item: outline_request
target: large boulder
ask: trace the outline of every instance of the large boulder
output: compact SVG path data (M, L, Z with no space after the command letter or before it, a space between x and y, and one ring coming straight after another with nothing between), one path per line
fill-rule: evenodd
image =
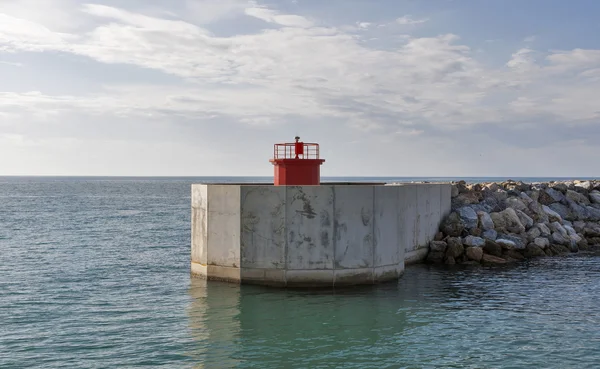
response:
M483 255L483 251L481 247L468 247L465 249L465 253L468 259L471 260L479 262L482 259Z
M535 221L544 223L549 221L548 216L544 210L542 205L540 203L536 202L531 202L528 207Z
M573 223L573 227L577 233L582 233L584 230L586 226L586 225L585 221L576 221Z
M480 211L476 213L479 219L479 224L483 230L490 230L494 229L494 223L492 219L488 213L484 211Z
M592 206L587 206L586 209L587 215L589 220L598 221L600 221L600 209ZM595 204L593 205L598 205L596 204Z
M566 194L566 198L575 202L579 204L589 205L591 203L590 202L587 196L578 192L570 190L567 190Z
M590 215L588 210L587 207L576 202L571 199L566 200L568 204L572 214L572 220L584 220L588 219Z
M482 246L487 242L482 238L471 235L469 235L463 239L463 245L467 246L476 247L480 247Z
M486 240L484 245L483 247L483 251L488 254L500 257L501 255L502 257L502 246L495 242L490 240Z
M530 217L524 212L520 210L516 210L516 213L522 225L524 225L526 229L527 229L531 228L534 224L534 220Z
M447 243L446 256L450 256L456 259L457 258L464 252L464 248L461 239L457 237L450 237L447 239Z
M431 241L430 244L430 250L434 252L445 252L447 247L447 243L443 241Z
M549 206L543 205L542 208L546 215L547 215L550 222L559 221L557 222L562 222L562 217L557 213L553 210L548 207Z
M588 222L590 223L587 223L583 231L584 235L589 238L592 237L600 237L600 225L596 223Z
M551 188L547 188L540 193L539 202L544 205L549 205L552 203L559 202L563 201L565 197L562 192L555 190L557 189Z
M550 245L550 241L546 238L541 237L537 237L533 242L536 246L543 250L544 249Z
M508 208L503 211L499 213L494 213L490 214L495 226L495 229L500 232L520 233L525 232L525 226L521 222L515 210L511 208Z
M523 210L527 209L527 207L523 201L519 198L515 197L511 197L506 199L505 203L507 208L511 208L515 210L519 210L523 211Z
M544 252L541 248L536 245L532 243L531 243L526 246L526 247L524 251L524 256L527 258L534 258L536 257L545 256Z
M560 182L555 182L551 184L550 187L551 188L558 191L562 192L563 194L568 190L568 186L564 183Z
M600 191L594 190L589 195L589 197L592 203L600 204Z
M459 214L457 212L453 212L445 219L439 229L445 234L452 237L459 237L462 233L465 227L465 225Z
M496 240L498 233L493 229L489 229L491 230L487 230L482 233L482 238L489 240Z
M563 203L553 203L549 205L548 206L548 207L560 215L562 219L573 219L573 215L571 211L568 206L561 204Z
M529 241L533 241L534 239L539 237L541 236L541 232L538 226L536 225L527 231L527 237Z
M542 237L548 237L551 235L551 231L549 227L544 223L537 223L536 226L540 231Z
M496 242L499 246L500 245L503 249L508 250L516 249L516 243L510 240L504 239L497 239Z
M465 225L465 228L470 229L477 228L478 222L478 218L479 220L477 213L470 207L467 206L457 209L457 213L459 214L461 219Z
M439 264L443 263L444 259L444 253L442 252L437 252L431 251L428 253L427 260L430 263Z
M506 264L506 260L502 258L484 253L482 259L482 263L487 264Z
M550 229L554 232L558 232L562 235L566 237L568 236L568 232L564 227L563 225L558 222L554 222L550 224Z
M522 235L508 234L500 234L497 239L496 242L501 244L501 240L506 240L510 241L515 245L514 248L519 249L524 249L527 243L527 238L526 234Z
M556 231L552 233L551 238L552 242L561 245L570 245L571 241L569 236L568 235L566 236L559 232Z

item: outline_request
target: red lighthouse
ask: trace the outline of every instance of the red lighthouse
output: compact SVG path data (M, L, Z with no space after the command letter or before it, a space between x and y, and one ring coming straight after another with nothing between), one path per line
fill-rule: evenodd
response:
M295 137L295 143L282 143L274 145L274 156L270 161L274 166L274 185L291 185L295 186L306 185L320 185L320 167L325 160L319 158L319 145L315 143L310 143L300 142L300 137Z

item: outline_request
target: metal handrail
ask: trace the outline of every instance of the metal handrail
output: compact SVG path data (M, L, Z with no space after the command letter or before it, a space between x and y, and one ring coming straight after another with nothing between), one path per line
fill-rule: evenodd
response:
M297 156L296 158L295 146L296 148L296 143L282 143L274 145L274 153L273 158L277 160L278 159L320 159L319 144L315 143L302 143L304 153Z

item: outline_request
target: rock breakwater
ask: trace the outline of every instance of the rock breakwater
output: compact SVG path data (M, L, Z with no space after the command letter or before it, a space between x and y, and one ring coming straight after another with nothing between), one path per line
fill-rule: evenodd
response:
M503 264L537 257L552 256L600 248L600 181L567 181L540 183L527 183L509 180L501 183L494 182L488 183L467 184L463 181L452 184L452 211L443 221L434 241L430 243L427 261L431 263L460 264Z

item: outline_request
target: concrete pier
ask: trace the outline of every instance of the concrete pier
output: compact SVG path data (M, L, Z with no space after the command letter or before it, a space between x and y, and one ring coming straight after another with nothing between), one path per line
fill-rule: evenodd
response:
M212 280L222 280L230 282L302 287L370 284L397 279L403 274L405 263L419 262L426 256L429 243L435 235L441 221L450 211L451 189L450 184L324 184L317 186L283 186L244 184L194 184L192 188L192 224L191 275Z

